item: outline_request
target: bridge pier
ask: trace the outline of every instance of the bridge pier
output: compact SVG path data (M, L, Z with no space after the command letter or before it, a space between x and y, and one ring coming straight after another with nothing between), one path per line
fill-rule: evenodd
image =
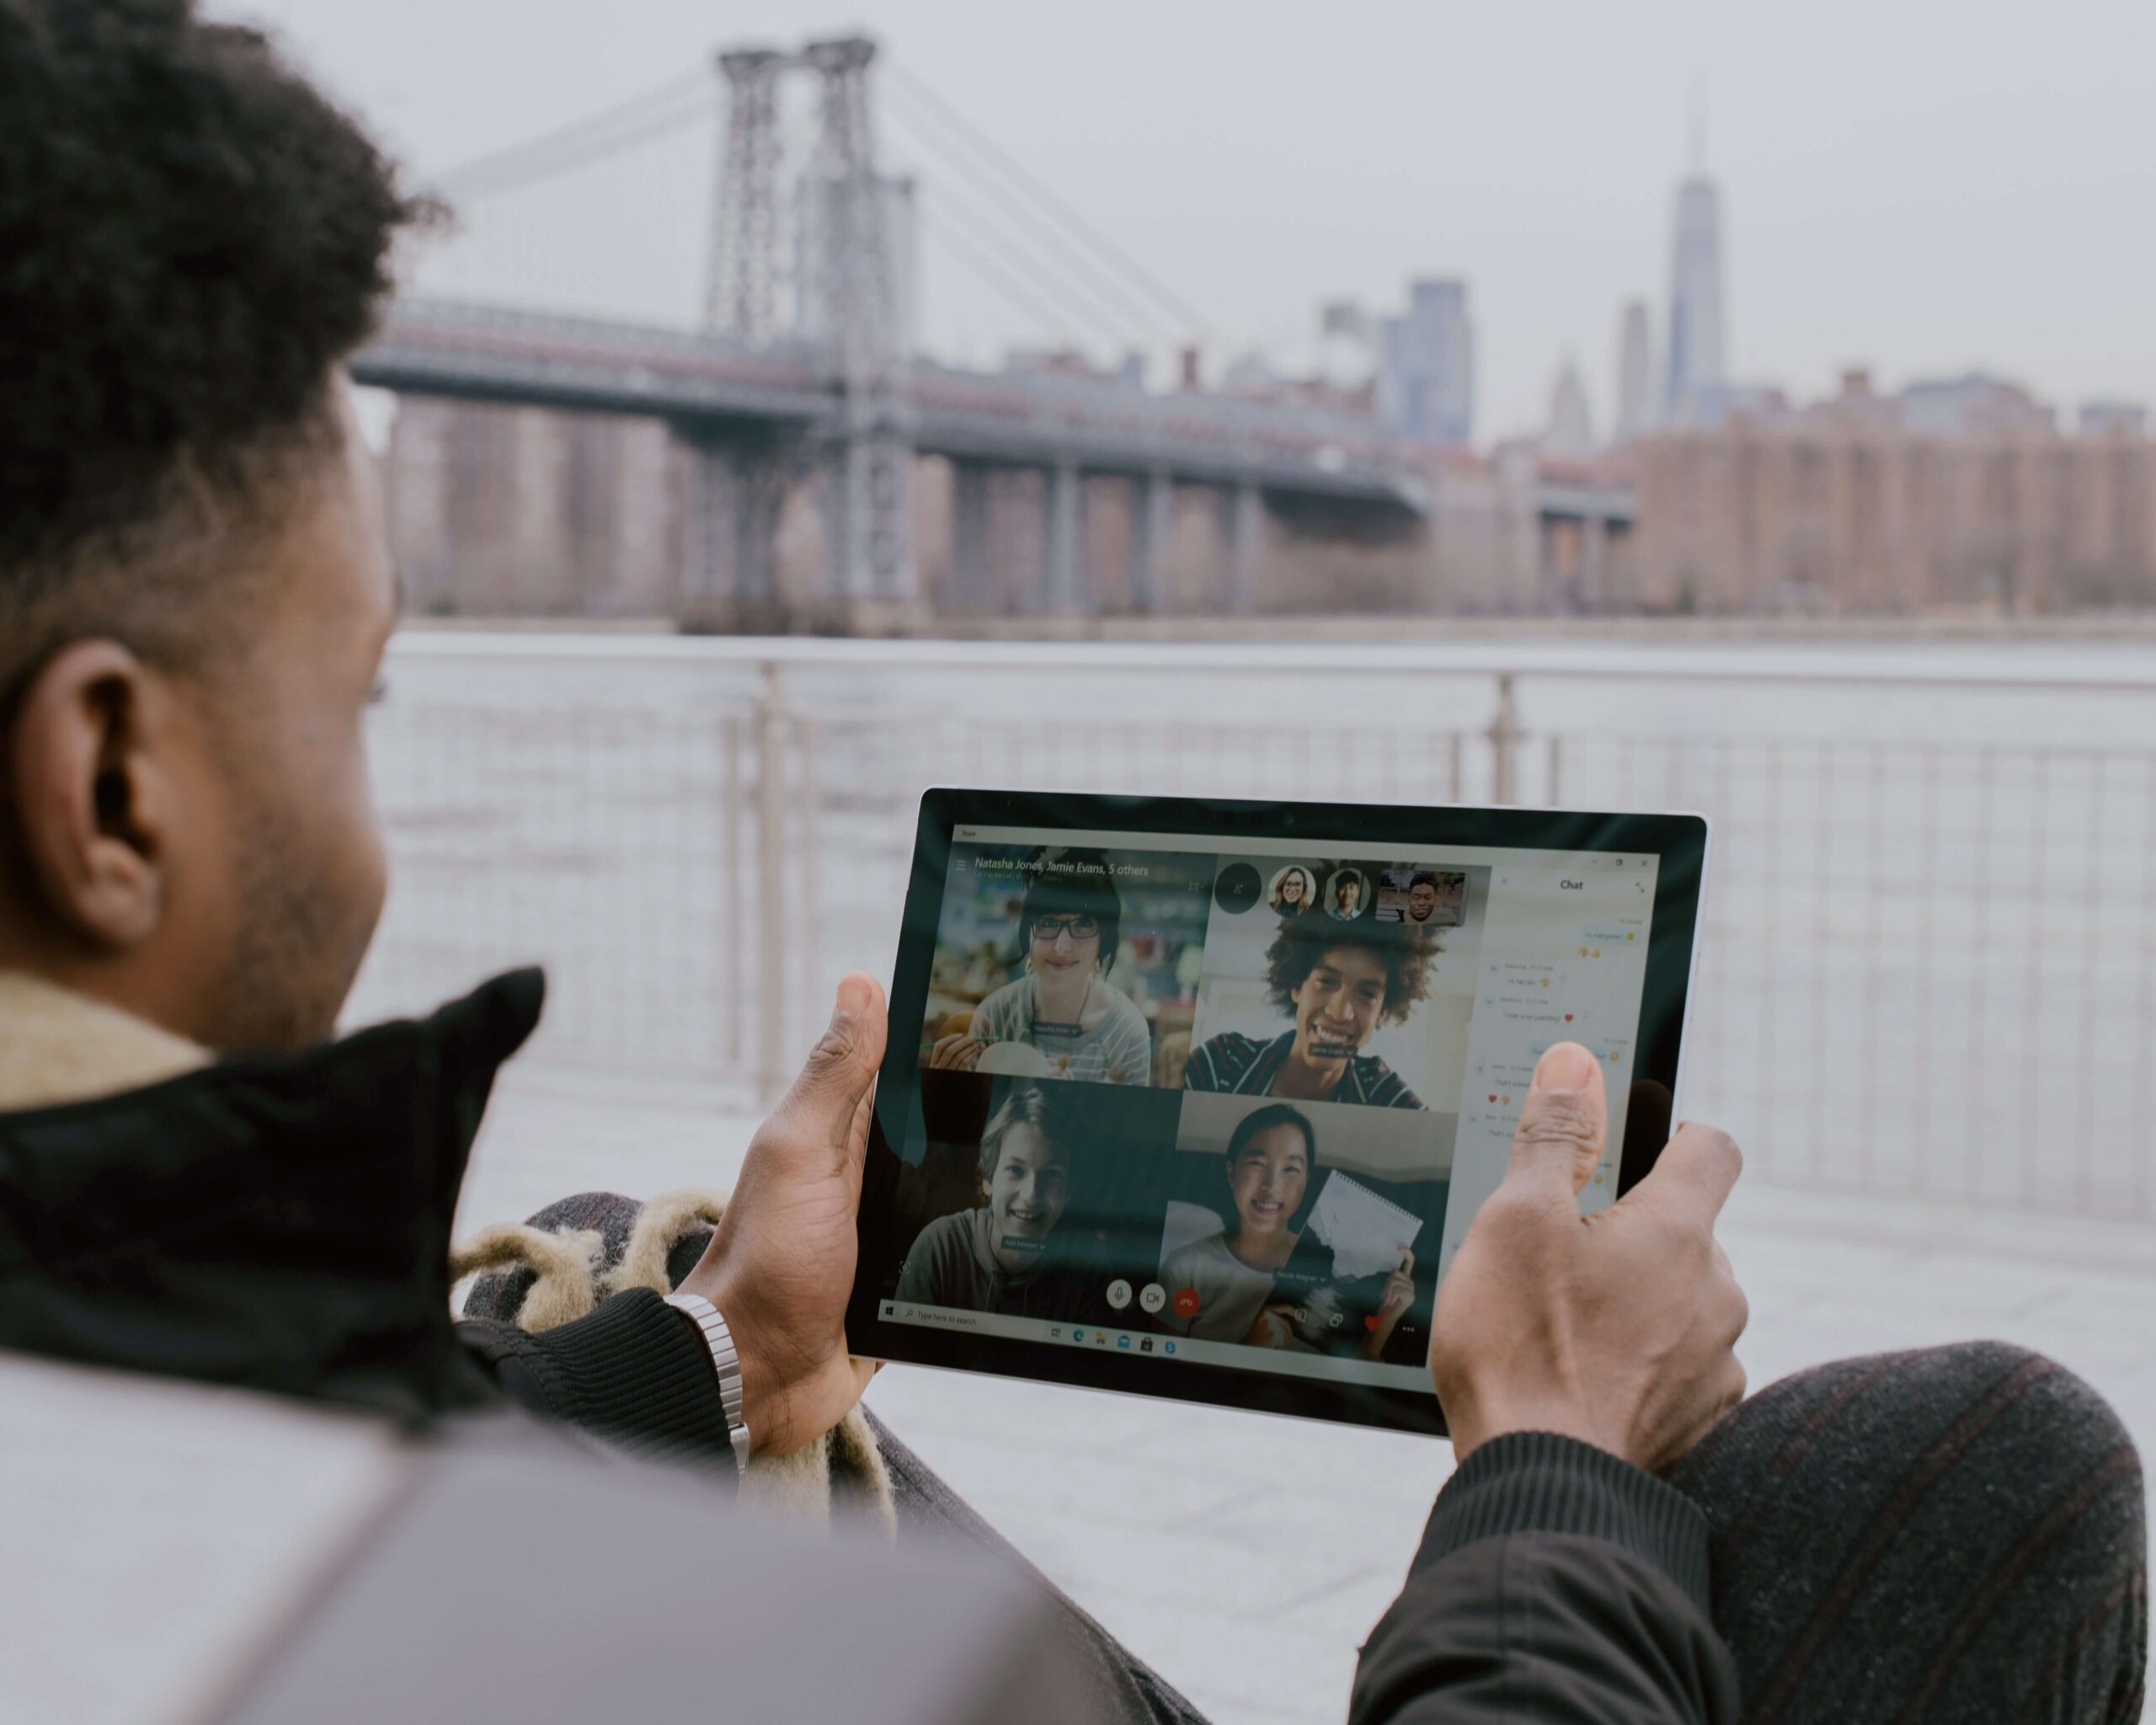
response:
M991 558L991 469L976 463L954 460L952 464L951 572L949 602L954 610L977 613L991 608L995 602Z
M1065 462L1048 469L1044 490L1045 522L1042 590L1043 608L1049 616L1074 614L1091 609L1086 588L1083 509L1083 478L1075 462Z
M1129 580L1130 600L1134 609L1142 614L1155 614L1167 608L1161 561L1173 530L1174 489L1171 478L1157 468L1133 482Z
M777 563L778 527L792 473L787 451L774 444L749 445L697 441L690 445L689 482L682 562L685 611L713 624L737 627L770 617L778 608Z
M825 516L829 566L827 598L847 604L869 603L902 607L918 600L919 588L912 541L911 470L914 453L910 441L887 430L870 428L836 439L826 455L825 478Z
M1606 566L1607 547L1607 523L1604 518L1596 514L1583 520L1582 526L1580 592L1578 608L1593 613L1608 609Z
M1225 493L1224 528L1227 554L1225 607L1230 614L1246 614L1256 607L1263 542L1264 515L1262 495L1257 484L1245 481Z

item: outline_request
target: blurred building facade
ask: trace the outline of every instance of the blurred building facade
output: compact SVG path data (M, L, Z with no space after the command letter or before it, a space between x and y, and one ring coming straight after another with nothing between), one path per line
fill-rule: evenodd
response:
M1662 612L1892 614L1984 612L2013 615L2156 605L2156 448L2132 415L2098 414L2090 430L2066 433L2025 391L1992 378L1919 382L1893 397L1879 394L1861 371L1848 374L1837 397L1800 411L1734 414L1716 430L1675 429L1638 442L1625 455L1636 504L1636 526L1617 609Z
M1420 445L1411 456L1428 499L1424 518L1380 524L1270 500L1249 549L1227 494L1203 485L1148 487L1109 475L1085 475L1059 514L1049 473L915 461L913 525L927 612L942 627L1033 618L1332 615L2019 614L2156 606L2156 444L2133 403L2091 403L2069 431L2025 391L1997 379L1922 381L1889 396L1854 371L1829 401L1732 413L1714 425L1664 427L1598 455L1577 435L1470 450ZM411 611L431 616L628 617L733 628L693 586L691 457L654 420L414 398L399 403L385 467L392 523ZM774 627L788 627L787 595L813 593L826 561L814 473L792 491L779 525ZM1050 580L1050 531L1062 520L1075 542L1073 579ZM1584 400L1560 387L1575 433L1584 429Z
M1380 325L1378 399L1387 423L1399 435L1412 441L1449 447L1471 446L1475 432L1475 367L1473 326L1469 314L1467 283L1456 278L1422 278L1411 281L1406 312L1383 318Z
M1613 442L1625 443L1652 429L1657 417L1651 321L1646 301L1634 298L1622 308L1617 345Z

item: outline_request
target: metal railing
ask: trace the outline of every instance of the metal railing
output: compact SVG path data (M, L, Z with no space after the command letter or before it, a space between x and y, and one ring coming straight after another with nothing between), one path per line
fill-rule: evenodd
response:
M1849 652L1102 647L417 634L399 640L372 743L395 870L390 907L354 1016L420 1009L503 964L546 962L555 984L536 1057L776 1087L810 1041L841 969L889 973L920 788L942 782L1417 802L1479 801L1698 809L1716 825L1684 1106L1737 1132L1756 1178L2156 1220L2156 671L2090 654L2033 671L2002 661Z

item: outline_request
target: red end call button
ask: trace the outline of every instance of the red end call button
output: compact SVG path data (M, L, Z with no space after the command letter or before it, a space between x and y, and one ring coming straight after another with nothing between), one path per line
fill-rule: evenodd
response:
M1175 1313L1179 1316L1186 1318L1195 1317L1199 1309L1199 1300L1196 1290L1187 1286L1177 1290L1173 1297L1172 1304Z

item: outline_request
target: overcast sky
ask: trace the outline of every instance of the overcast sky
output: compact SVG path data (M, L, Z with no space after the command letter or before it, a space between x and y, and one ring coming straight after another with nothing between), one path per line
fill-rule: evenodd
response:
M1806 4L1460 5L1402 0L1318 6L1282 0L211 0L213 11L267 23L425 179L695 71L719 44L866 28L910 78L954 107L1203 315L1212 360L1259 344L1284 361L1308 361L1316 302L1346 295L1384 308L1416 273L1465 275L1479 335L1478 437L1536 426L1564 355L1580 360L1598 426L1609 415L1617 309L1626 295L1647 295L1662 326L1672 188L1685 164L1693 89L1707 91L1709 167L1724 190L1731 370L1817 394L1848 364L1870 362L1884 383L1980 366L2021 379L2059 402L2156 392L2156 4L1808 0ZM715 132L702 124L550 183L467 205L463 233L422 266L431 285L654 316L690 316L703 266ZM980 235L991 206L926 148L895 90L881 107L883 158L921 176L923 335L940 355L985 364L1005 347L1087 334L1037 279L1070 272L1004 256L1021 282L997 284L958 248ZM1109 313L1092 339L1173 344L1177 320Z

